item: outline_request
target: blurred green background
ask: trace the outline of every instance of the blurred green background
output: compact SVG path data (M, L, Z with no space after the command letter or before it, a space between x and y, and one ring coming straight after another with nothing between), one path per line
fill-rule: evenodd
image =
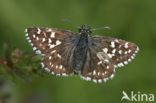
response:
M156 0L0 0L0 57L3 57L3 44L6 40L13 46L25 51L32 52L32 48L31 47L26 40L24 30L29 27L46 27L67 29L72 31L77 32L77 28L67 22L62 21L63 18L68 18L72 21L77 25L80 26L84 24L90 25L92 28L96 28L101 27L107 25L111 27L111 30L99 30L92 33L98 35L108 36L125 40L130 41L137 44L141 48L136 58L132 62L125 66L121 68L117 68L115 77L113 79L101 84L96 84L92 82L88 82L74 76L70 77L58 77L47 74L47 76L41 77L34 77L31 82L25 82L17 78L14 83L8 78L4 78L8 81L1 87L0 85L0 95L3 95L3 93L9 93L9 98L4 102L8 103L120 103L121 101L122 93L123 89L126 93L130 94L131 91L145 93L152 93L156 95L156 38ZM126 99L123 102L129 103ZM0 99L0 103L4 103L1 101Z

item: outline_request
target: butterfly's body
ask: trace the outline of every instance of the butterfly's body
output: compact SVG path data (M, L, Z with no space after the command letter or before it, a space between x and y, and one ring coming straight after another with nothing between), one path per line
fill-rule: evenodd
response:
M74 68L73 66L74 70L74 73L77 74L78 74L79 71L83 68L85 60L86 60L86 55L88 48L88 36L84 34L78 34L76 37L75 45L76 47L74 51L74 59L75 57L74 62Z
M28 40L31 44L36 52L36 53L44 55L43 56L43 60L42 65L45 69L46 70L52 74L65 76L67 75L71 75L74 71L74 75L80 73L81 77L86 80L91 80L95 82L104 82L113 77L115 73L115 68L123 66L132 60L135 56L139 49L138 49L137 45L134 44L126 41L113 38L110 38L102 36L90 36L91 32L90 28L84 25L81 25L83 26L79 29L79 33L74 33L70 31L57 29L45 28L30 28L26 29L26 35Z

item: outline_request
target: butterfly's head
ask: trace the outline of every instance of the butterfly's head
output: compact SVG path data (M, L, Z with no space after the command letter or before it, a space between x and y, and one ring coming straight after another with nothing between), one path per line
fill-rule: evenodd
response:
M87 25L82 25L80 29L79 27L79 32L80 34L89 35L91 34L91 30L90 27L86 26Z

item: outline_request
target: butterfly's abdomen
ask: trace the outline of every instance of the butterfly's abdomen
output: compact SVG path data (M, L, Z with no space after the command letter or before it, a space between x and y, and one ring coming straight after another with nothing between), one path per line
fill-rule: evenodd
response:
M76 46L74 53L74 73L77 74L78 74L79 71L83 68L85 60L86 60L86 55L88 48L88 37L83 35L78 35L76 38L75 46Z

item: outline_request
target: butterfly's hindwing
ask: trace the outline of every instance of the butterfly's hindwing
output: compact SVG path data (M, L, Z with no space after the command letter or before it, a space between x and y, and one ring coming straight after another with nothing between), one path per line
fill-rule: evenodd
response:
M88 38L90 39L89 41L90 43L86 58L86 60L82 73L82 78L84 78L86 80L92 80L92 81L97 83L98 81L98 83L105 82L110 78L113 78L115 71L113 64L112 65L110 61L112 60L106 55L106 54L100 51L100 45L96 43L92 40L92 37Z
M90 48L90 50L88 50L85 64L82 73L81 71L82 77L83 79L87 80L91 80L96 83L106 82L108 79L113 77L115 72L114 70L114 66L111 64L110 59L100 53L96 54L96 51L95 53L93 49L95 48ZM100 56L106 59L104 59L100 58L102 59L97 58Z
M51 74L58 75L58 76L60 75L64 76L71 75L73 70L73 53L74 49L73 45L62 45L58 47L56 47L56 50L51 51L49 54L45 55L45 56L42 63L43 64L45 69L49 72L51 72Z

